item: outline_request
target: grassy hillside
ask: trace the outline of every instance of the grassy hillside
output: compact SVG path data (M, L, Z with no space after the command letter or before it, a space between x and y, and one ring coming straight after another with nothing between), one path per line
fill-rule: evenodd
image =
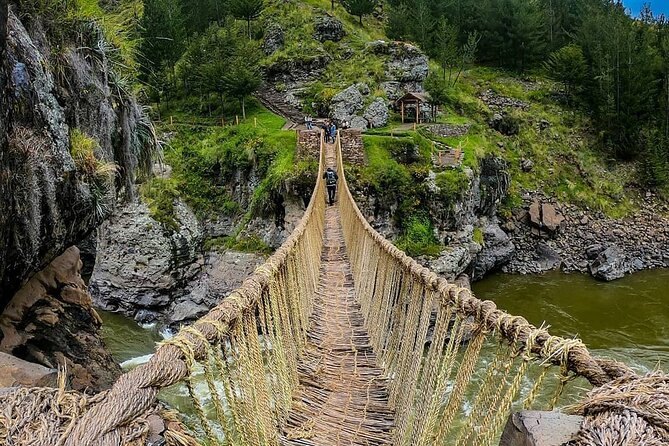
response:
M469 127L462 136L440 137L421 126L416 130L400 125L399 116L393 115L387 128L370 130L364 140L369 164L362 168L352 168L349 174L355 187L377 197L382 204L401 197L394 211L394 220L401 233L399 244L413 255L437 253L441 245L431 236L434 223L425 211L426 200L438 199L450 205L459 199L468 188L467 169L478 172L480 160L491 153L509 162L512 181L510 194L500 211L502 216L510 216L521 203L522 191L541 191L562 201L617 217L633 212L640 202L636 164L610 160L602 148L587 115L566 104L560 88L539 71L523 75L489 67L475 66L465 69L458 84L442 93L448 98L437 123ZM229 124L239 112L237 102L212 96L203 101L202 95L181 95L162 107L161 116L164 123L171 115L177 124L162 126L172 137L166 151L166 161L175 168L172 179L154 179L143 191L157 219L171 226L171 201L177 196L184 198L202 218L218 214L261 214L271 207L271 196L285 189L283 185L300 180L314 166L304 162L295 162L295 134L280 130L284 122L256 104L252 105L247 118L240 126L220 127L221 117ZM297 2L272 1L254 26L254 38L260 39L269 23L279 23L285 32L283 48L260 60L263 67L323 55L330 59L329 65L302 93L306 111L312 113L311 105L326 102L338 92L355 83L366 82L372 91L365 101L386 95L378 86L384 79L383 59L366 51L365 46L374 39L386 39L382 20L367 16L363 27L339 5L332 13L329 0L306 0ZM431 196L425 182L432 167L430 154L433 147L439 144L461 149L465 155L462 167L438 172L435 181L441 191L438 197ZM234 202L225 184L231 171L239 169L256 172L262 180L256 189L251 203ZM343 23L347 35L339 42L319 42L313 38L315 16L331 13ZM515 136L506 136L490 127L489 121L500 111L486 103L486 95L520 105L505 108L505 118L518 130ZM534 167L527 172L521 168L522 160L530 160ZM440 73L438 65L431 61L431 72Z

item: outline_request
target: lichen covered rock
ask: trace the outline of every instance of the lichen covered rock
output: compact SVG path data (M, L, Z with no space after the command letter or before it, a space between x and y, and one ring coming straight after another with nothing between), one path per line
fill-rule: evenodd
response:
M315 39L321 42L329 41L338 42L344 38L346 34L342 23L337 19L329 15L317 16L314 25L314 39Z

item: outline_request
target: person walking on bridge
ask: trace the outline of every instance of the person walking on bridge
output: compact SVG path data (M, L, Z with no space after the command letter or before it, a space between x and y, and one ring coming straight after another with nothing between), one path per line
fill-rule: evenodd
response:
M334 204L336 192L338 177L337 173L329 166L323 175L323 179L325 179L327 189L329 206L331 206Z

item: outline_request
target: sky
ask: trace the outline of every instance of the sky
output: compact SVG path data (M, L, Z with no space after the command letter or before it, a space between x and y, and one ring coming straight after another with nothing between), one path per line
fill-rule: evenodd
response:
M641 8L644 3L650 3L654 13L658 15L663 12L666 16L669 16L669 0L623 0L624 5L631 10L633 16L637 16Z

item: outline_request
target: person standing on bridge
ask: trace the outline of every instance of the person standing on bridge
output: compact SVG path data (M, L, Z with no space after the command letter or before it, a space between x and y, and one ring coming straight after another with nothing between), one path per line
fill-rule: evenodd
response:
M327 190L328 196L328 200L330 207L334 204L336 192L338 177L337 173L330 167L328 167L323 176L323 179L325 179Z

